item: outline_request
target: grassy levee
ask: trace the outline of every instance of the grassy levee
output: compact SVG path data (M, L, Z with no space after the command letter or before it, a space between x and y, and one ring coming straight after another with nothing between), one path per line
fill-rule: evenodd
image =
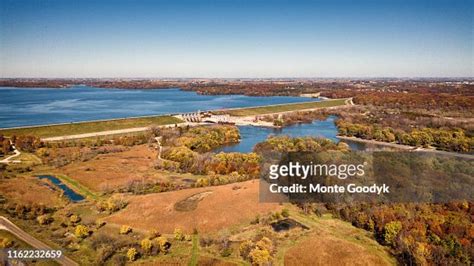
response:
M128 118L122 119L108 120L100 121L82 122L67 124L31 127L4 129L0 130L0 135L10 136L17 135L32 135L43 138L50 137L62 136L97 132L111 130L115 130L149 126L154 125L166 125L184 122L176 117L168 116L153 116L151 117Z
M228 110L223 110L217 112L222 113L228 114L234 116L244 116L259 115L275 113L294 111L309 109L318 108L332 107L344 105L347 99L336 99L334 100L328 100L317 102L306 102L300 103L284 104L265 106L257 107L243 108Z
M95 200L96 200L100 199L98 195L91 191L86 187L79 183L75 180L67 176L58 174L54 175L53 173L54 176L58 178L71 188L73 190L85 197Z

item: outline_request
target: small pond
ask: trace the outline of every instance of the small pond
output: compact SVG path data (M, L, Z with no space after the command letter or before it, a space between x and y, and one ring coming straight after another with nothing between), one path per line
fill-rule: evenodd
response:
M271 223L271 225L274 231L278 232L283 231L287 231L291 229L299 227L303 229L309 229L308 227L290 218L285 218L287 219L280 220L276 222Z
M71 201L74 202L78 202L84 199L84 197L82 195L78 194L71 189L66 185L59 179L53 176L49 175L38 175L40 176L36 176L40 179L46 179L52 182L52 183L63 191L65 196Z

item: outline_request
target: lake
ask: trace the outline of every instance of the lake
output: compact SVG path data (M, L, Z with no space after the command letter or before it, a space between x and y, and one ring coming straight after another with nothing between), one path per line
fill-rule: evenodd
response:
M70 88L22 88L0 87L0 128L74 122L107 119L122 118L149 115L157 115L209 110L225 108L248 107L276 104L291 103L310 101L319 101L319 99L300 97L277 96L267 97L253 97L241 95L200 95L194 92L183 91L178 88L162 89L108 89L85 86L74 86Z

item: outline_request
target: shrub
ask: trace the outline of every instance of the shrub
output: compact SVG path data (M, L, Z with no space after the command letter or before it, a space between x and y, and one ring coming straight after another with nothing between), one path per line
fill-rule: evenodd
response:
M47 214L42 215L38 216L36 220L37 220L40 225L45 225L51 223L53 220L51 216Z
M127 258L123 255L121 254L117 254L113 256L111 260L111 265L118 266L126 265Z
M223 248L220 253L221 256L223 257L227 257L231 256L233 252L232 248L228 247L224 248Z
M13 246L14 242L11 240L7 238L3 238L2 240L1 238L0 244L0 248L9 248Z
M272 252L273 248L273 243L269 238L265 237L264 237L256 243L256 247L262 250L269 250L267 251Z
M109 197L111 198L107 199L104 205L105 209L110 213L112 213L122 209L126 207L127 203L122 197Z
M151 240L147 238L143 239L140 243L140 245L142 249L145 252L143 253L149 254L151 251L153 247L153 244Z
M286 218L290 216L289 211L287 208L285 208L281 211L281 215Z
M266 264L271 261L271 256L269 251L264 249L255 248L250 252L249 256L252 263L258 265L262 265Z
M161 233L157 230L153 230L149 232L149 237L150 239L154 239L161 236Z
M126 225L122 225L120 228L120 229L119 233L122 234L127 234L131 232L132 232L132 228L131 227Z
M246 240L242 242L239 247L239 253L244 259L248 259L250 253L254 247L255 246L253 242L249 240Z
M79 216L75 215L71 215L69 219L69 221L73 224L75 224L81 221L81 218Z
M158 237L156 240L157 245L160 252L166 254L171 246L171 245L166 237Z
M135 261L137 259L138 255L138 253L136 249L134 248L129 248L127 251L127 257L130 262Z
M104 221L100 220L96 220L96 223L95 223L97 227L98 228L104 227L103 226L107 223Z
M185 236L182 230L178 228L177 227L174 231L174 236L175 240L177 240L181 241L185 239Z
M102 245L97 249L96 256L96 260L97 264L102 265L110 258L113 256L115 251L114 250L112 246L108 245Z

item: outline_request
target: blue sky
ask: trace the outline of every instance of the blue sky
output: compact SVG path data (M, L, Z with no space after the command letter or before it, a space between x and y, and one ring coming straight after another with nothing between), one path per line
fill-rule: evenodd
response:
M448 77L473 77L473 1L404 1L400 0L372 1L202 1L121 1L51 1L47 0L15 1L0 0L0 77L7 77Z

